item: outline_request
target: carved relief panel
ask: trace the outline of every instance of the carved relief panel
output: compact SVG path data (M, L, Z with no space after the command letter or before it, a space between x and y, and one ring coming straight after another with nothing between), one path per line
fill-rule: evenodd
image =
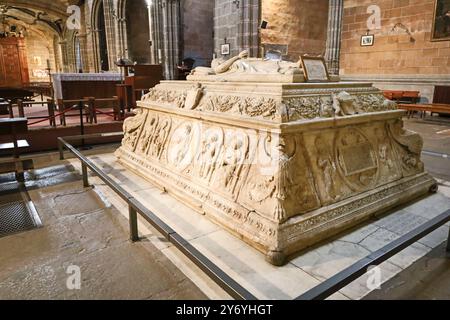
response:
M130 117L124 121L124 138L122 141L122 145L126 148L132 151L135 151L140 136L144 126L144 124L147 118L148 113L147 109L138 108L135 112L136 114L134 117Z
M293 216L304 213L319 207L320 203L314 185L312 175L308 168L304 154L304 145L300 136L288 135L278 136L277 134L265 133L260 133L257 155L257 160L250 170L247 182L240 195L239 199L249 204L272 220L282 222Z
M335 144L337 140L336 133L335 131L326 130L321 132L306 133L304 137L306 148L307 149L311 164L311 168L314 176L316 187L317 188L322 205L330 204L338 201L350 195L352 191L345 183L340 172L342 170L336 160L336 149ZM351 171L354 167L349 167Z

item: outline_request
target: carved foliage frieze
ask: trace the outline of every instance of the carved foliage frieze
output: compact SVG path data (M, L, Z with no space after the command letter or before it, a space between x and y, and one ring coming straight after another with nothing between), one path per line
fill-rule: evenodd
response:
M278 111L276 99L266 97L222 95L220 95L213 93L207 93L200 102L196 110L201 111L217 112L235 114L253 117L259 117L271 120L274 120L281 117Z
M381 93L357 94L351 95L345 91L340 91L342 92L323 95L296 97L287 98L282 101L287 111L289 121L308 120L318 118L340 117L357 114L386 111L398 109L395 103L384 98Z
M183 108L185 105L187 95L187 91L183 90L179 91L175 90L160 89L157 87L151 89L147 94L142 97L141 102L155 102L159 104L167 104L179 108Z

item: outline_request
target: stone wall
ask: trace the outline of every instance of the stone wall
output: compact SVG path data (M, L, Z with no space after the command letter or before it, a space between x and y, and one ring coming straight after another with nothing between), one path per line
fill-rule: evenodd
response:
M25 39L26 48L27 52L27 61L29 70L29 74L30 82L48 82L49 78L46 74L47 62L47 58L50 62L51 69L55 71L55 57L53 47L53 38L47 38L42 35L35 32L29 32Z
M235 55L239 53L238 39L237 38L238 33L239 17L239 13L236 7L231 0L215 0L214 27L214 42L215 50L216 54L220 55L220 51L221 45L225 43L229 43L230 47L231 55Z
M261 43L266 47L273 45L287 45L287 53L285 57L287 60L297 61L300 55L305 54L324 55L326 46L328 15L328 0L262 0L262 19L268 21L268 28L261 30Z
M183 58L191 58L195 59L195 66L209 66L211 62L214 50L213 28L214 24L213 20L214 6L214 1L194 0L183 0L182 5L183 37Z
M414 90L419 90L426 101L432 100L433 96L434 85L450 85L450 41L431 42L431 34L435 0L375 0L367 1L345 0L344 5L344 14L342 34L341 61L341 76L345 79L355 80L356 79L374 81L381 89ZM367 11L368 6L374 4L381 8L381 29L369 32L375 35L375 42L373 46L367 47L360 47L361 36L365 34L368 28L367 21L370 15Z
M249 50L250 56L257 57L259 53L259 34L260 12L260 0L242 0L234 2L231 0L215 0L214 19L214 43L215 53L221 57L221 45L225 43L230 43L230 54L226 57L236 55L243 50Z

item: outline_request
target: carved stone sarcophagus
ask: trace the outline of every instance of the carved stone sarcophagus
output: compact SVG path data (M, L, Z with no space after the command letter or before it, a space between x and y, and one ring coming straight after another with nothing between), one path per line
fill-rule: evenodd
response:
M122 146L115 154L123 165L144 177L266 254L269 262L282 266L286 257L317 242L355 225L367 218L426 193L437 184L425 171L420 158L423 144L421 137L414 133L404 130L402 121L403 111L398 110L393 102L386 100L381 92L370 84L337 82L327 83L271 83L268 74L263 74L260 82L243 82L246 78L244 73L240 82L236 82L239 74L235 71L231 82L224 76L202 74L190 76L190 81L165 81L151 90L140 102L135 116L126 120L124 126L125 135ZM291 79L293 74L287 72L276 79ZM251 79L258 77L253 73Z

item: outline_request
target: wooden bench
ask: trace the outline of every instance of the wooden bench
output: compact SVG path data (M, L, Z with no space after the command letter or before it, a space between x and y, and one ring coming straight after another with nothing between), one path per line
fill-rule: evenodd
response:
M28 141L18 139L18 135L28 132L28 120L25 118L19 118L11 119L0 119L0 136L8 136L10 141L0 144L0 153L10 155L12 155L12 161L9 157L6 161L0 161L0 173L4 173L15 172L17 181L24 181L24 171L27 170L33 169L33 164L32 160L26 160L24 161L20 160L20 156L21 150L30 147Z
M48 117L49 124L52 128L57 126L55 116L56 105L53 99L47 99L47 101L35 102L25 102L21 100L17 100L17 106L20 118L25 118L25 113L24 108L32 108L33 106L40 105L44 106L46 104L47 108L48 115L44 116L28 116L27 119L30 120L34 120L47 119Z
M61 114L60 119L60 125L67 126L66 118L71 117L80 117L80 110L79 108L81 104L83 110L81 115L86 117L86 122L90 122L91 117L91 113L89 109L88 101L85 97L84 99L69 100L59 99L57 101L58 110ZM69 109L73 109L70 112Z
M123 119L124 110L122 105L118 97L116 96L110 98L101 98L89 97L83 98L88 101L88 105L90 116L89 122L97 124L98 123L97 118L97 114L108 114L114 121L118 121ZM103 109L105 111L100 111Z
M399 104L398 106L400 109L408 111L407 114L409 119L413 114L415 112L420 112L421 114L421 118L425 118L426 114L426 112L443 114L450 114L450 104L438 104L435 103L431 104Z
M405 104L406 103L416 104L420 99L420 92L418 91L403 91L385 90L387 91L383 91L385 97L390 100Z

